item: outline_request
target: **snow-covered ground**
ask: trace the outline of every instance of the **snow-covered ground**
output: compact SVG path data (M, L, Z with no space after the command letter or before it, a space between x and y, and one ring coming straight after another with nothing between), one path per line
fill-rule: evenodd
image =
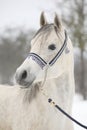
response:
M87 101L84 101L80 95L76 95L74 99L73 108L73 117L80 122L87 126ZM75 130L84 130L84 129L74 123L74 126Z

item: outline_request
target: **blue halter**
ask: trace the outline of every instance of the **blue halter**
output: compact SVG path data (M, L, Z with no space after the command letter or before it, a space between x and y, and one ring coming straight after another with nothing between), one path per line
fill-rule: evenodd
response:
M61 48L52 60L48 63L38 55L37 54L32 52L30 54L29 52L28 58L30 58L31 56L32 60L34 60L41 68L42 69L48 64L50 66L52 66L57 60L61 55L66 47L67 45L67 32L65 30L65 39L63 44Z

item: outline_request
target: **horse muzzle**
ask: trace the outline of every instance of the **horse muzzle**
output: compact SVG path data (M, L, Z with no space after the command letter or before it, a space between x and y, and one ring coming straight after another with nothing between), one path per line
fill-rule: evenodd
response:
M16 72L15 77L16 82L20 85L21 88L26 88L30 87L32 83L33 83L36 77L34 77L36 76L30 73L26 71L28 70L20 70L20 68L18 68Z

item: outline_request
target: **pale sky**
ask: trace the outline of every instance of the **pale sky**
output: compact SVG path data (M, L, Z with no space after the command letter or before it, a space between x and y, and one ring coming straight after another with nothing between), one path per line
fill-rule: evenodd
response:
M38 28L39 26L39 18L41 11L43 11L44 9L45 12L50 14L51 17L52 13L56 11L54 0L0 0L0 29L7 27L26 26L24 27L34 28Z

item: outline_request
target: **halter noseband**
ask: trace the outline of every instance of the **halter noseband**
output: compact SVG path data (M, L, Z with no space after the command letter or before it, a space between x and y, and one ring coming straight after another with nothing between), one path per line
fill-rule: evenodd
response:
M66 47L67 45L67 33L65 29L65 38L64 42L62 46L58 52L52 60L48 63L38 55L35 53L31 53L33 52L29 53L28 58L30 58L31 56L32 60L34 60L41 68L42 69L48 64L50 66L52 66L57 60L61 55Z

